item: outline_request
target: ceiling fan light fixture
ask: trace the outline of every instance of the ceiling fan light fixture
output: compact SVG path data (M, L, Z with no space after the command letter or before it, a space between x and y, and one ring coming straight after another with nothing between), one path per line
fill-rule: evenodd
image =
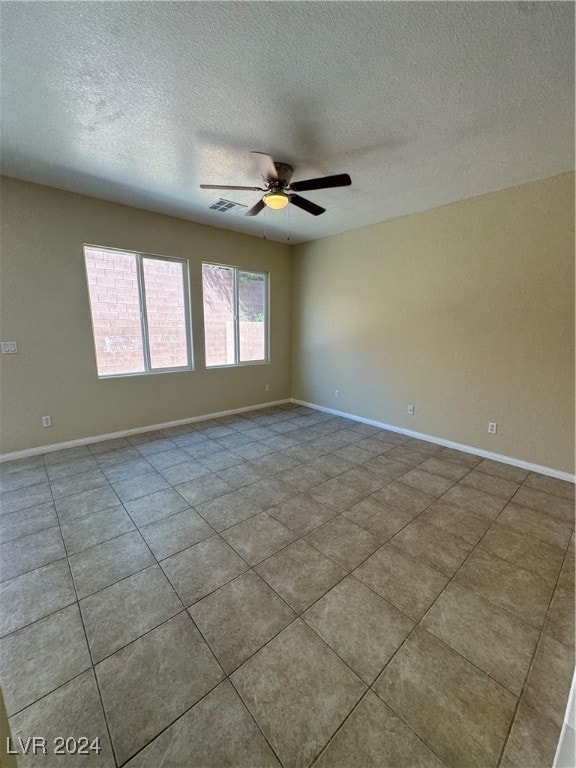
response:
M267 193L263 198L263 202L270 208L275 209L281 209L285 207L289 202L289 197L282 192L276 191Z

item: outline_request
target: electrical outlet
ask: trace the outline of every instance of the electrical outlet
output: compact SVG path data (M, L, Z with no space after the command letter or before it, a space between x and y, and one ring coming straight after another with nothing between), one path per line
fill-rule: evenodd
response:
M407 411L408 415L414 415L414 405L411 404L407 406Z
M42 426L45 427L51 427L52 425L51 416L43 416L42 419Z
M2 341L0 344L0 349L2 354L15 354L18 352L17 343L14 341Z
M270 391L270 384L266 384L265 387L265 391L268 392Z
M340 398L340 390L338 389L337 388L334 392L334 397L336 398Z
M489 422L488 425L488 432L491 434L496 434L497 432L497 423L491 422Z

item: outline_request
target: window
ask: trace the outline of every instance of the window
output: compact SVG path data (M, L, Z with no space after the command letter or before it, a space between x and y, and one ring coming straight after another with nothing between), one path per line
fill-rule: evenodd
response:
M184 260L85 246L84 250L91 309L98 376L103 377L192 368L188 299L189 294L187 266Z
M206 367L235 365L268 362L268 277L265 273L209 264L202 264Z

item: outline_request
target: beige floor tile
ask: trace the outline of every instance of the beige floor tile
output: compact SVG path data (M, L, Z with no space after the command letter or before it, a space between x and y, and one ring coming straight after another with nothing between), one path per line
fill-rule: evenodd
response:
M233 490L233 487L216 474L211 474L176 486L175 489L192 507L212 500L229 493Z
M564 645L548 635L543 633L527 681L523 697L524 702L551 720L558 727L562 727L569 690L574 668L574 649Z
M0 476L4 477L8 475L26 470L40 468L44 468L44 456L40 455L30 456L3 462L0 466Z
M139 571L155 562L154 558L142 537L136 530L72 555L69 560L79 600Z
M535 574L520 568L484 550L476 549L456 574L455 579L459 583L483 596L498 606L538 628L542 627L554 585Z
M10 719L10 726L13 736L18 736L24 741L35 736L42 736L51 747L47 755L30 753L26 756L22 755L18 758L18 768L55 768L55 757L53 752L54 740L58 737L85 736L91 745L97 739L101 749L100 755L90 751L88 755L63 755L57 763L64 766L88 768L114 768L116 764L113 756L107 729L94 676L94 672L90 669L36 702Z
M575 628L576 624L575 609L574 566L573 558L567 559L556 587L552 601L550 605L544 626L544 632L566 645L575 646Z
M0 581L4 581L53 562L66 556L59 527L55 526L49 529L29 534L17 540L0 545Z
M92 450L92 454L99 466L103 469L112 466L135 460L139 460L142 458L136 449L127 442L124 446L114 449L103 449L99 452L94 452L94 446L91 446ZM108 441L98 444L102 446L109 442Z
M389 543L381 548L355 570L353 575L414 620L418 621L447 584L448 578Z
M117 760L120 764L126 761L216 685L223 677L222 671L188 615L184 612L176 616L106 659L96 666L98 681Z
M539 637L539 630L508 613L472 591L452 581L440 595L422 621L424 627L517 696L520 695Z
M190 506L187 502L175 489L169 488L148 495L144 497L132 501L126 502L125 507L131 518L138 527L144 526L175 513L181 512Z
M154 455L156 454L174 449L176 445L173 441L168 438L163 437L161 432L157 438L158 439L151 440L137 444L138 451L144 456Z
M71 475L51 480L50 483L52 494L54 499L61 498L89 490L108 485L108 480L102 471L98 468L87 472Z
M328 455L322 455L311 459L307 466L322 472L326 474L330 477L334 477L352 468L354 465L350 462L336 455L328 453ZM307 460L305 456L302 456L303 460Z
M575 500L575 484L569 482L536 473L530 473L525 482L525 486L571 500Z
M484 459L477 465L476 469L481 472L498 477L511 482L520 484L529 476L529 471L520 468L488 459Z
M298 619L236 671L230 678L286 768L303 768L311 763L346 717L366 689L365 685L328 647L316 634Z
M0 541L4 543L15 540L22 537L54 526L58 524L58 520L53 503L47 503L18 512L0 515Z
M103 471L110 483L117 483L129 480L146 475L155 475L157 474L149 462L142 458L140 454L136 452L133 458L128 461L118 461L112 464L103 467Z
M231 467L242 464L244 460L234 452L226 450L218 450L206 456L200 456L200 462L206 466L210 472L215 472L225 470Z
M426 471L420 467L416 467L405 474L400 478L400 482L434 497L439 497L444 493L453 485L455 481Z
M2 492L0 496L0 508L3 515L22 510L31 507L35 507L52 501L52 496L49 483L46 482L10 491Z
M373 494L374 498L389 507L416 514L421 512L434 502L435 498L416 489L410 487L398 481L394 481L380 490Z
M226 672L229 674L289 624L297 615L254 571L239 577L194 605L188 611Z
M197 543L214 535L214 529L192 509L188 508L181 512L161 519L140 529L141 534L157 559L162 560Z
M341 481L341 474L338 478L334 478L310 489L307 493L323 505L330 507L339 513L343 511L359 501L369 493L369 491L360 491Z
M547 718L543 716L524 702L520 702L500 764L501 768L527 768L532 765L536 768L551 768L553 762L560 733L560 729Z
M482 515L491 519L495 519L505 506L506 500L470 486L465 485L460 482L448 490L442 498L442 500L465 508L477 514Z
M575 513L574 500L557 496L529 487L525 483L518 491L514 497L513 501L518 504L536 509L546 513L554 517L568 522L574 525Z
M47 617L27 626L0 640L0 680L6 711L9 716L24 708L85 670L91 666L91 661L79 611L77 605L71 605Z
M162 568L186 607L194 603L246 571L249 567L224 540L217 536L213 536L178 553L162 561Z
M340 514L306 536L307 541L343 568L347 570L354 568L376 550L380 545L380 539L370 532L347 519Z
M388 484L405 474L410 469L404 463L388 458L387 455L379 455L370 459L363 463L362 467L373 473L383 486Z
M523 533L533 535L552 545L565 549L568 545L573 528L571 523L554 518L547 514L531 508L522 506L511 502L504 509L498 518L496 522Z
M474 469L463 478L461 484L472 487L490 494L496 496L509 500L519 488L519 484L481 471L478 469Z
M564 551L530 535L521 533L496 523L490 529L479 543L479 547L506 560L519 567L532 572L551 582L555 582L563 562Z
M413 628L415 623L351 575L334 587L303 614L303 618L322 638L368 685L372 683Z
M409 467L412 468L421 464L429 458L429 454L420 452L414 449L409 448L407 444L403 444L395 447L387 452L387 458L391 460L398 461L405 464Z
M66 462L78 458L90 456L91 452L86 444L81 446L77 446L70 448L54 451L44 454L44 461L46 466Z
M393 536L414 518L415 513L392 508L374 498L373 496L369 496L345 511L342 516L371 532L383 543Z
M128 763L125 768L174 768L178 766L189 768L223 768L227 766L241 768L280 768L280 764L236 692L228 681L224 681L186 713Z
M21 575L0 584L0 637L8 634L71 604L76 601L76 595L67 560L59 560L53 563Z
M444 768L444 764L388 706L369 690L366 695L338 731L320 757L314 764L314 768Z
M113 507L117 506L120 502L118 497L111 487L102 487L96 489L88 490L76 495L66 497L55 502L56 509L60 522L62 523Z
M245 489L241 489L217 497L196 507L201 516L217 531L222 531L257 514L262 511L262 507L252 499L240 492Z
M504 744L516 705L516 697L428 632L418 628L408 639L378 679L374 687L375 692L398 713L437 755L451 768L473 765L488 768L497 766L501 750Z
M124 503L138 499L161 490L170 488L170 486L164 477L159 473L155 472L138 477L131 477L128 479L112 483L112 487L120 499Z
M147 461L158 471L162 470L175 465L186 462L191 458L185 451L180 448L174 447L173 449L146 456Z
M17 472L12 472L8 473L4 472L0 474L0 492L4 493L10 491L15 491L25 487L47 482L48 476L45 467L38 467L36 468L31 468Z
M475 546L491 525L491 521L484 516L478 515L464 508L439 499L421 514L419 520L428 523L446 531L464 540Z
M477 466L482 460L482 458L474 454L464 452L449 448L442 448L434 457L463 465L471 469Z
M384 483L377 477L375 473L360 466L356 466L338 477L338 481L355 489L365 494L372 493L381 488Z
M224 531L221 535L239 555L251 565L255 565L269 557L296 539L296 535L277 520L265 512L263 512Z
M303 611L343 578L345 571L305 541L301 540L290 545L286 548L259 565L255 569L278 594L298 613Z
M451 577L467 557L474 546L464 539L454 535L446 530L417 519L408 525L392 538L391 543L446 576Z
M322 504L304 492L268 510L268 513L281 522L289 529L302 536L326 522L337 514L335 510Z
M470 470L469 468L453 462L438 457L438 455L429 458L418 467L418 469L452 480L453 482L457 482L465 476Z
M239 464L218 472L218 476L230 486L230 489L238 489L244 486L249 485L263 478L260 470L249 462L244 462Z
M169 582L158 565L154 565L80 601L83 619L94 663L98 662L183 610L183 606Z
M332 453L350 462L355 465L358 465L374 457L375 453L361 446L360 443L352 444L336 450ZM385 449L385 445L380 441L376 441L378 445L377 453L384 453Z
M61 529L68 556L71 555L136 529L134 524L122 505L114 507L79 518L73 519L62 523Z
M265 476L275 475L282 471L299 465L301 461L300 457L295 458L287 454L291 451L297 451L302 449L299 445L281 452L274 451L258 458L253 459L252 462Z

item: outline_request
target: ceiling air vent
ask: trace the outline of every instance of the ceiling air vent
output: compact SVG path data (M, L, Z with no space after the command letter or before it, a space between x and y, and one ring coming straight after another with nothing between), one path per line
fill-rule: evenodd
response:
M248 206L236 202L220 198L210 205L209 209L225 213L229 212L236 209L246 209Z

